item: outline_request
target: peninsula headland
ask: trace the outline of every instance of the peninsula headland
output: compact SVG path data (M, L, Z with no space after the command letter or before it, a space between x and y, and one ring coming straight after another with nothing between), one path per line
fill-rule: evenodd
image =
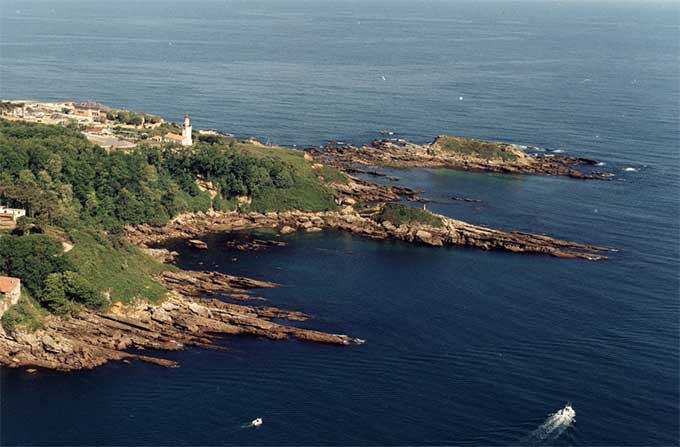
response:
M112 109L96 104L13 102L2 102L0 125L0 204L8 210L0 228L0 274L21 281L21 296L3 312L0 333L0 363L12 367L41 367L60 370L90 369L112 360L140 360L173 367L175 362L140 352L144 349L178 350L190 346L222 350L225 335L251 335L277 340L293 337L303 341L342 345L363 344L359 338L296 327L293 323L311 318L303 312L243 303L253 299L250 289L278 287L271 282L206 271L183 271L171 264L175 255L161 246L170 239L183 238L197 248L206 248L201 238L206 233L269 228L283 236L297 231L312 232L334 229L373 239L391 239L435 247L462 246L588 260L606 260L607 248L530 233L493 229L461 221L399 202L424 200L415 189L371 183L353 175L359 165L400 167L440 167L512 174L559 175L582 179L605 179L607 174L578 168L595 166L597 161L575 157L529 155L515 146L442 136L429 146L385 139L366 147L335 146L305 151L267 145L217 132L192 129L188 115L183 124L169 123L154 115Z

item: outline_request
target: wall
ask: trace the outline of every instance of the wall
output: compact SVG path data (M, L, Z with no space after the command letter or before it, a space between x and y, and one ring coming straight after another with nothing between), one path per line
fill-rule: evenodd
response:
M11 292L5 295L0 293L0 319L5 311L18 302L21 294L21 287L19 283Z

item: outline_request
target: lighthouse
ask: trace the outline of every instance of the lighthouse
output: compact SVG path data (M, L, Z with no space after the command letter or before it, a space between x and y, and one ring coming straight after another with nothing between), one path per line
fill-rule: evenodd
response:
M184 124L182 132L182 139L181 144L184 146L192 146L192 126L191 126L189 114L187 113L184 118Z

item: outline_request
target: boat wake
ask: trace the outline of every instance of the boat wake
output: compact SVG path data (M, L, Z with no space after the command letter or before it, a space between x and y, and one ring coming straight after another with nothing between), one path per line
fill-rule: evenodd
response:
M523 440L522 444L526 444L536 446L545 445L554 441L562 435L575 421L575 411L568 403L566 406L555 413L550 415L538 428L533 431Z

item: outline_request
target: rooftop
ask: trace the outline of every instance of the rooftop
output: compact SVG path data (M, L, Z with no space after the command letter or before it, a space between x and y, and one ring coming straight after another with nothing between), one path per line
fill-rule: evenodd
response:
M180 142L183 141L183 137L180 135L172 133L167 133L165 136L165 138Z
M14 290L17 285L20 284L20 279L12 277L0 276L0 293L4 294L9 293Z

